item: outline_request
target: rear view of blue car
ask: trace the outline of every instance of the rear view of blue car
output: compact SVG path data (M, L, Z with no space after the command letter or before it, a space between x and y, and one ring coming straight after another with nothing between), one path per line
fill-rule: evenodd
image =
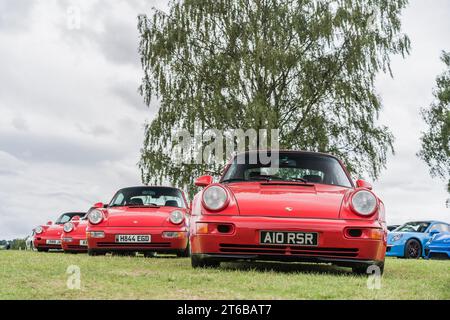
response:
M450 232L442 232L444 233L439 233L435 235L426 243L425 248L425 252L426 258L435 259L450 259Z
M428 241L434 236L441 233L450 232L450 225L447 223L439 221L417 221L413 222L408 222L392 231L388 235L386 256L393 256L397 257L415 259L426 256L425 251L425 247Z

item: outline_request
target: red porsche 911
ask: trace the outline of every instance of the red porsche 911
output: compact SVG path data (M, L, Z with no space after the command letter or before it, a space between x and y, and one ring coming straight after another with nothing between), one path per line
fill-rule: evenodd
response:
M69 221L75 216L83 216L87 213L81 212L67 212L69 213L64 213L56 220L54 224L50 221L45 225L38 226L34 230L35 234L34 239L34 247L39 251L47 251L51 249L62 249L61 244L61 238L63 231L63 227L65 223Z
M87 229L88 251L89 255L104 254L108 252L120 252L124 253L143 252L145 256L152 256L156 253L173 253L179 256L189 256L190 249L188 236L189 210L184 193L180 190L172 187L141 186L125 188L118 191L107 206L100 203L95 205L96 209L89 212Z
M65 223L63 227L63 232L61 238L61 245L64 252L71 253L78 253L87 252L87 247L86 230L88 222L86 216L82 217L78 216L74 216L70 221Z
M271 157L271 161L261 161L260 153L254 151L236 155L225 168L223 175L218 183L213 183L212 176L202 176L196 180L196 186L206 187L194 197L191 212L190 238L191 242L191 261L193 267L218 267L222 261L247 260L289 261L327 263L352 268L355 273L366 273L368 266L376 265L383 273L387 233L383 203L371 190L371 185L363 180L357 180L355 185L340 160L328 154L294 151L264 151Z

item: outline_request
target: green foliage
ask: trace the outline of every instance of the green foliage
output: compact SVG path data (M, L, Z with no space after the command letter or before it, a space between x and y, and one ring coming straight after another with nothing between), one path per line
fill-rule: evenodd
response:
M421 138L421 149L418 155L426 162L430 169L431 175L443 178L450 178L450 60L450 53L443 52L441 58L446 66L446 71L436 78L437 87L434 91L435 101L427 108L422 108L422 116L428 126L428 130L424 132ZM450 179L446 188L450 194Z
M341 157L352 172L377 178L386 161L386 154L393 151L393 137L387 128L375 124L382 104L374 89L374 79L378 72L390 72L390 54L408 54L410 46L408 37L401 33L400 14L408 0L335 0L331 1L295 0L225 0L211 1L188 0L170 2L170 13L154 10L151 16L139 15L140 53L144 74L140 91L148 105L153 98L161 102L156 118L146 126L144 145L140 165L144 183L158 183L167 178L178 186L191 186L193 178L209 170L219 172L223 165L172 165L171 152L174 142L170 134L173 130L186 129L193 133L196 121L201 121L204 130L214 128L225 131L232 129L280 129L280 147L284 148L328 152Z

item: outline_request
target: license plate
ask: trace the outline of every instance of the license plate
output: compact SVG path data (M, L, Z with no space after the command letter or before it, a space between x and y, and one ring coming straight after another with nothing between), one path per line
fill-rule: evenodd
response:
M79 245L82 246L87 246L87 240L80 240Z
M151 235L116 235L116 243L150 243L151 241Z
M59 245L61 244L61 240L46 240L46 244L53 245Z
M260 231L260 244L285 245L312 246L318 246L318 233L312 232L299 232L277 231Z

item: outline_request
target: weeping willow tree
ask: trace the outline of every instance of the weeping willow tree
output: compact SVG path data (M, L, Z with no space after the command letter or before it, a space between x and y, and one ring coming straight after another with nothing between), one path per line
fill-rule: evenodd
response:
M340 157L353 173L377 178L385 165L387 153L393 152L393 136L386 127L376 123L382 104L374 88L375 75L380 72L390 73L390 55L406 55L410 47L409 38L401 32L400 15L408 0L220 0L214 1L186 0L170 2L168 12L153 9L151 15L138 16L138 29L140 33L140 55L144 73L140 90L147 105L155 98L160 105L157 115L152 122L146 125L144 145L141 154L140 166L144 183L157 183L167 179L179 186L191 186L195 177L209 170L219 172L224 164L173 164L171 151L175 142L170 133L174 130L184 129L193 132L199 122L203 131L213 128L223 131L234 129L279 129L279 146L283 148L328 152Z
M450 53L443 52L441 58L446 66L446 70L436 79L437 87L434 92L435 101L427 108L422 108L422 116L428 126L428 130L422 134L421 141L421 150L418 155L426 162L430 169L430 172L433 177L437 177L449 179L447 189L450 194Z

